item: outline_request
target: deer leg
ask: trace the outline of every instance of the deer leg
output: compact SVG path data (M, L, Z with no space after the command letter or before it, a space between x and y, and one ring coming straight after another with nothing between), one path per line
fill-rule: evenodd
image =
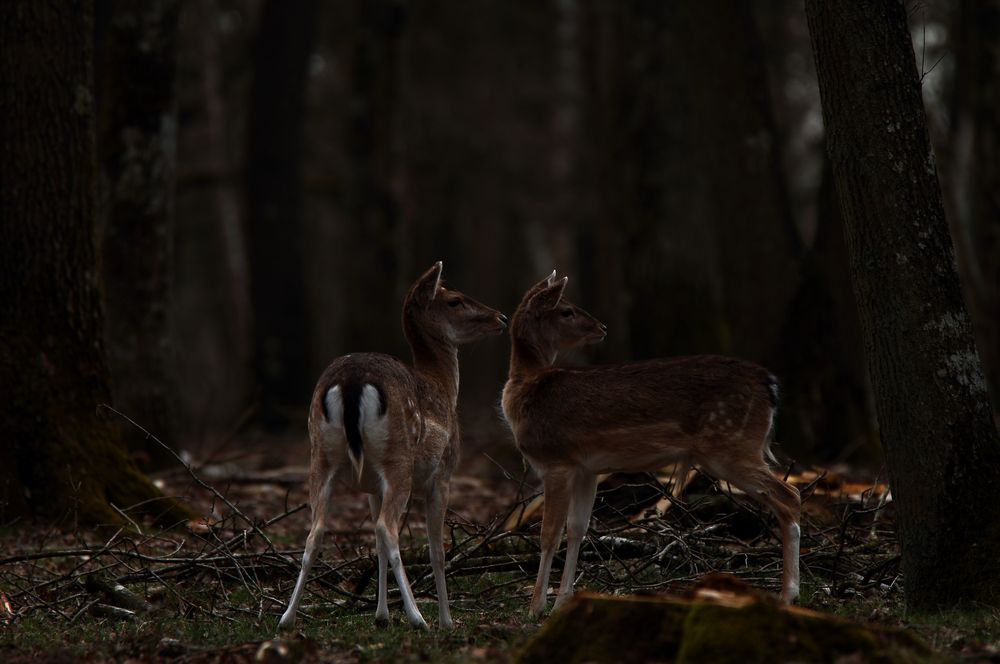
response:
M380 539L376 536L377 567L378 571L377 584L377 595L376 624L380 626L388 625L389 614L387 602L387 556ZM369 505L373 523L377 523L380 515L382 504L382 498L380 494L369 494Z
M799 562L801 532L800 527L801 500L798 489L770 475L769 488L763 499L777 516L781 527L783 551L783 567L781 599L783 603L792 604L798 596L800 583Z
M731 473L725 477L719 477L727 480L770 509L776 515L781 529L783 556L782 588L780 598L782 602L790 604L799 596L799 571L800 525L801 502L798 490L793 486L775 477L766 466L737 474Z
M287 608L279 622L279 629L285 630L294 627L296 614L310 570L315 560L318 548L321 544L327 523L327 513L329 509L334 477L334 472L331 468L326 479L312 503L312 520L311 527L304 550L300 572Z
M573 594L578 556L583 538L588 528L597 490L598 477L585 470L579 470L572 479L567 526L567 553L555 608L562 606Z
M449 487L447 481L433 482L426 503L427 527L430 557L438 599L439 609L439 626L445 629L452 629L453 623L450 613L445 574L445 557L443 539L444 520L448 503Z
M392 569L398 585L403 603L404 611L410 624L415 627L427 629L426 624L416 605L406 573L402 563L398 542L399 530L410 492L408 483L402 488L386 481L382 499L382 508L376 526L377 545L385 553L389 565Z
M552 561L560 542L569 507L571 474L557 469L545 474L543 479L544 493L543 518L541 532L541 555L538 573L529 610L530 615L537 618L544 611L547 601L547 590Z

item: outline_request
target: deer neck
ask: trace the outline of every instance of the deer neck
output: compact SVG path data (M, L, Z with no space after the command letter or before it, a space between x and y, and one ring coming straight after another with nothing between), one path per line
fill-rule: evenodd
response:
M417 373L437 386L450 404L453 410L457 407L457 400L459 387L458 347L451 341L434 337L421 330L410 330L410 334L407 335L413 358L413 367Z
M556 355L555 351L546 349L521 337L514 336L512 343L512 348L509 377L514 380L522 380L545 369L553 364Z

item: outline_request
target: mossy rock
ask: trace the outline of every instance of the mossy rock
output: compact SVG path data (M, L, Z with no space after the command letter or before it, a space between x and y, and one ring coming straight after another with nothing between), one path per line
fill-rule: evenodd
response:
M620 597L581 593L562 609L553 614L516 658L526 664L537 662L676 662L680 663L727 662L832 662L847 660L890 664L944 661L921 640L907 631L866 625L804 609L779 605L775 601L751 595L719 595L710 601L663 597Z

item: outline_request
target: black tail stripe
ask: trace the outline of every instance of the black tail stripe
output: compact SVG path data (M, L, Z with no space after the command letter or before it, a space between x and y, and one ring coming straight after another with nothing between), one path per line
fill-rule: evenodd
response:
M362 435L360 429L360 404L364 386L360 380L348 380L343 383L343 404L344 428L349 447L355 458L360 458L363 447ZM373 384L379 398L378 413L380 417L385 415L387 411L387 402L383 388L377 384ZM326 412L326 405L324 399L324 412L329 422L329 416Z
M362 392L362 385L360 381L349 380L342 384L344 428L349 447L355 459L361 457L363 445L360 427L360 404Z

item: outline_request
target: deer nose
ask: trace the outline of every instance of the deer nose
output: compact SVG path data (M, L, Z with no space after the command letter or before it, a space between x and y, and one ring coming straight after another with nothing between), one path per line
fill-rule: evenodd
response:
M505 327L507 327L509 322L507 317L503 314L498 314L498 318L501 324Z

